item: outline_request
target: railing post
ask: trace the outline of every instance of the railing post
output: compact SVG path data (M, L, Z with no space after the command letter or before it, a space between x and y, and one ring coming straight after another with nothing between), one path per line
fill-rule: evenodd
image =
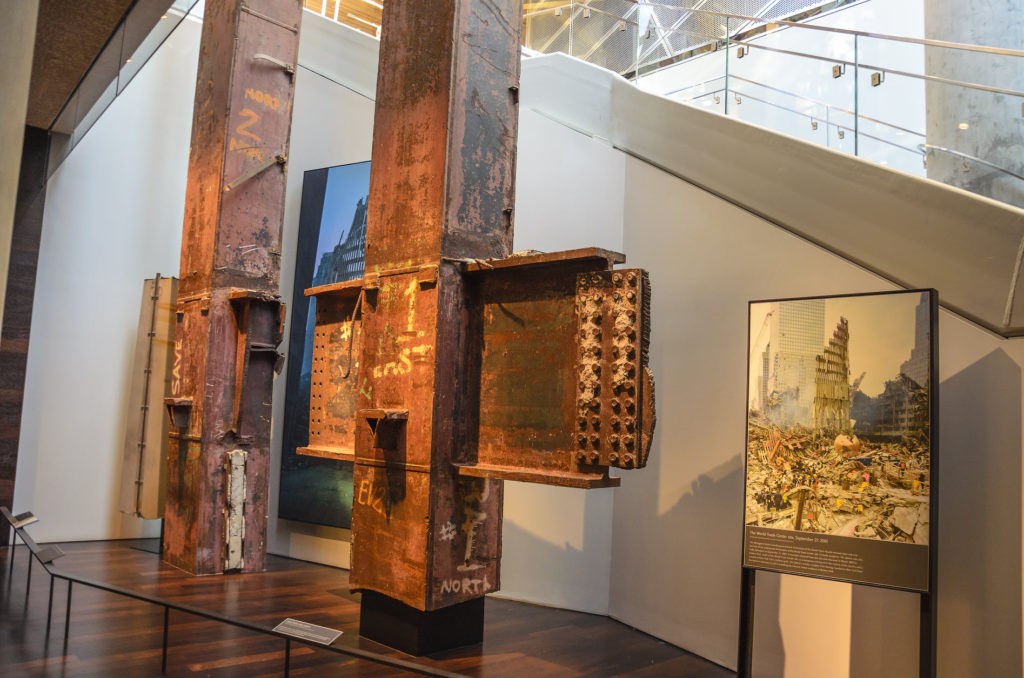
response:
M65 621L64 644L66 645L68 640L70 620L72 596L72 589L73 583L71 579L68 579L68 584Z
M854 71L853 75L854 89L854 156L859 155L859 50L858 35L854 34Z
M729 108L729 64L731 44L730 43L730 38L729 17L726 17L725 26L725 40L726 44L725 53L724 94L723 92L724 102L724 114L728 116Z
M168 638L169 612L170 608L165 605L164 608L163 634L162 643L162 655L161 672L166 673L167 660Z
M46 628L46 635L48 636L50 631L51 625L53 601L54 585L54 577L51 573L50 577L48 609Z

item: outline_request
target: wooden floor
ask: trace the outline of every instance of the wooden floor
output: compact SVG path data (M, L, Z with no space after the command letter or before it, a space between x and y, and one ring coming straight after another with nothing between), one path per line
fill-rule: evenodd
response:
M358 637L358 597L347 590L348 571L272 556L266 573L195 578L160 563L153 540L61 544L67 555L56 562L61 570L270 628L288 616L344 631L335 644L356 647L468 676L665 676L720 678L734 673L605 617L487 598L485 636L483 644L416 659ZM9 578L10 549L0 549L0 676L148 676L160 674L164 608L77 584L73 587L69 638L65 646L66 583L56 580L51 631L45 631L50 578L36 563L27 596L28 550L22 545L15 549L14 575ZM167 676L281 676L284 670L284 646L279 639L172 610L170 616ZM289 675L378 676L411 675L398 669L292 644Z

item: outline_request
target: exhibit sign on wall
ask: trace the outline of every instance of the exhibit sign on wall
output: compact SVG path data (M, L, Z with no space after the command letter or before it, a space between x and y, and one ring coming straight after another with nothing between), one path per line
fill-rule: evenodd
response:
M917 291L750 302L749 357L743 567L923 592L931 590L930 545L934 531L934 477L936 293Z
M351 527L352 487L352 463L334 459L296 454L296 450L309 444L309 416L315 301L303 293L308 288L362 277L365 251L366 207L369 190L370 161L307 171L303 179L291 317L280 479L279 518L344 528Z

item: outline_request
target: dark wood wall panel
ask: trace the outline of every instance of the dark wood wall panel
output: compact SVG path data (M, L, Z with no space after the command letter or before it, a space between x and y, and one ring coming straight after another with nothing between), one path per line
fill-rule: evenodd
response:
M48 133L41 129L26 126L17 197L2 327L0 331L0 505L12 508L30 331L46 186L46 163L48 152ZM9 538L8 530L2 530L0 544L6 545Z

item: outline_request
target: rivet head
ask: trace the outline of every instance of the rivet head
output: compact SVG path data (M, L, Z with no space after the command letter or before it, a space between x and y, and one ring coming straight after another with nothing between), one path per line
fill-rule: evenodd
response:
M590 455L590 462L593 464L597 464L600 460L600 456L598 452L591 452Z
M617 452L611 452L609 455L609 459L612 463L616 463L617 462L619 457Z
M619 400L615 399L613 399L611 403L611 407L614 412L619 412L621 408L621 404Z
M621 284L622 280L622 275L619 273L615 273L613 276L613 282L617 284Z

